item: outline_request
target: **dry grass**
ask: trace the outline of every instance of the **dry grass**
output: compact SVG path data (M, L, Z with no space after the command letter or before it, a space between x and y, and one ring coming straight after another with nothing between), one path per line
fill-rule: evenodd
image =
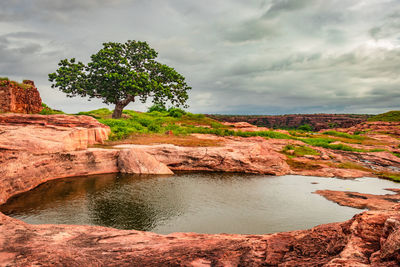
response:
M364 166L363 165L352 162L343 162L337 165L338 168L347 169L354 169L369 172L373 172L373 170Z
M319 162L309 161L305 162L301 161L293 160L295 159L288 158L286 161L289 166L294 170L317 170L323 168L322 166L317 163Z
M178 136L163 134L133 134L128 138L123 140L113 141L108 141L104 146L113 146L123 144L133 144L144 145L167 144L171 144L179 146L188 147L208 147L223 146L223 141L218 140L214 140L202 139L192 136Z

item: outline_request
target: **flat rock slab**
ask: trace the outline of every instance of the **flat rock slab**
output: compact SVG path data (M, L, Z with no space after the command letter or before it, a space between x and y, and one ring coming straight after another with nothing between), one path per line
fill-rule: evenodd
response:
M318 226L313 229L268 235L247 235L221 234L213 235L190 233L176 233L168 235L160 235L152 233L91 226L49 225L30 225L0 214L0 266L7 266L118 266L323 266L396 266L400 263L398 238L400 231L400 212L377 211L363 213L344 223L335 223Z
M284 175L289 173L290 169L286 162L286 157L273 149L265 139L261 137L243 138L228 138L222 138L224 141L224 146L218 147L181 147L169 144L155 145L120 145L115 148L139 148L151 155L161 162L165 164L172 170L187 171L213 171L234 172L275 175ZM221 137L213 137L217 139Z
M331 190L317 190L315 193L319 194L327 199L336 203L343 206L347 206L361 209L380 210L388 210L393 209L394 206L398 206L400 209L400 189L396 189L388 189L387 190L395 192L395 194L378 195L358 193L358 192L335 191Z

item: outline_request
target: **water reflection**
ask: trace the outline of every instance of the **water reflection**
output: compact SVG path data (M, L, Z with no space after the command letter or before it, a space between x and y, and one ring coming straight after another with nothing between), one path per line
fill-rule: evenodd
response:
M399 188L398 184L389 181L372 178L345 180L296 176L275 177L234 174L203 173L189 174L183 173L172 176L146 176L111 174L61 179L47 182L30 191L12 198L0 208L3 213L23 220L29 223L49 223L101 225L122 229L131 229L169 233L178 231L208 233L231 233L258 234L309 228L319 224L349 219L360 210L337 205L312 192L319 189L346 190L380 194L385 192L383 188Z

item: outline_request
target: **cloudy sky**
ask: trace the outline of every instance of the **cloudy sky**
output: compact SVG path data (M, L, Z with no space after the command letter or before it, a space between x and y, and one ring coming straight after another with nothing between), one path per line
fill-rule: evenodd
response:
M239 114L339 113L379 113L400 108L400 0L204 0L198 1L184 0L2 0L0 12L0 76L6 76L14 80L33 79L39 89L44 102L53 107L69 112L75 112L105 107L100 100L88 101L82 98L68 98L56 89L51 89L47 77L48 73L54 72L60 59L74 57L86 63L91 55L99 50L105 41L124 42L129 39L146 41L159 52L159 60L173 67L185 76L189 85L194 88L190 91L189 112ZM144 111L150 104L135 103L128 108Z

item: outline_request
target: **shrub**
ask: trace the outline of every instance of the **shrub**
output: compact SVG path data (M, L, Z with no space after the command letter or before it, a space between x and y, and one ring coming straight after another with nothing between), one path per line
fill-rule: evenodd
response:
M165 105L159 104L155 104L153 105L149 108L147 112L149 113L157 111L155 112L164 112L168 110L166 109Z
M160 132L161 128L161 127L158 123L154 122L152 123L147 127L148 129L148 131L155 133L156 133Z
M203 114L197 114L189 113L190 112L186 113L187 118L195 120L204 119L205 117L205 115Z
M169 111L168 112L169 116L176 118L180 118L187 113L183 110L178 108L171 108L167 110Z
M308 131L313 131L313 127L311 125L307 124L302 124L304 125L301 125L296 129L300 130L310 132Z
M0 77L0 81L9 81L9 78L7 77Z
M220 123L216 122L212 122L211 125L211 127L215 129L219 129L225 126Z

